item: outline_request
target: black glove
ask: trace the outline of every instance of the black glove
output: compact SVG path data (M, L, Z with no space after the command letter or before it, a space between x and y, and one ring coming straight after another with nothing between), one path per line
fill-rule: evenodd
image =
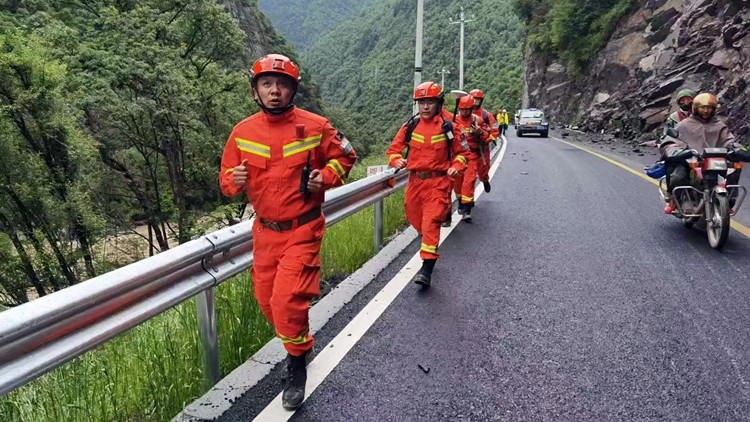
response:
M730 152L729 157L730 161L743 162L750 162L750 152L747 148L743 147L742 148L736 149Z

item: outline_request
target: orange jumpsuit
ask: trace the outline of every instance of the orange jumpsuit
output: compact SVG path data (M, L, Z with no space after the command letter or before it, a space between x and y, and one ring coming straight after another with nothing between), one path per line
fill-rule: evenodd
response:
M274 326L277 334L290 354L300 356L313 347L313 339L309 332L308 312L311 299L320 294L320 248L325 227L325 217L318 213L324 200L324 190L341 184L356 161L356 155L348 140L330 125L327 119L301 109L293 108L283 114L276 116L261 112L248 117L234 128L225 146L221 163L220 182L222 193L227 196L236 196L247 188L247 196L257 215L253 227L253 252L254 262L252 270L255 296L264 315ZM323 189L306 200L299 190L303 168L309 159L313 169L322 169ZM231 172L247 158L248 180L246 186L235 186ZM296 128L300 124L305 125L304 138L298 140Z
M484 153L487 158L487 164L479 163L478 168L478 176L481 182L485 182L489 181L489 175L490 163L489 159L490 155L490 151L489 142L495 141L500 135L499 130L499 126L495 117L490 113L485 111L481 108L473 110L473 114L479 117L480 120L485 129L490 133L489 140L485 145ZM486 124L483 115L486 114L489 124Z
M472 114L469 118L464 118L457 114L457 121L465 134L469 149L465 154L468 161L466 170L454 179L454 190L459 201L464 204L473 204L474 200L474 193L477 176L478 168L482 163L482 159L479 153L480 145L471 133L471 124L476 118L478 126L483 129L479 139L486 144L489 142L489 133L483 126L479 120L479 118ZM488 162L490 156L485 154L485 160Z
M446 219L451 207L450 195L452 187L452 182L445 172L452 167L459 171L463 171L467 163L466 155L468 148L456 124L453 128L453 139L450 152L448 148L448 140L442 129L443 118L436 116L430 121L420 120L413 132L406 169L410 173L405 196L405 208L407 219L422 237L422 241L420 255L422 259L437 259L441 225ZM407 126L405 123L397 134L387 152L391 166L395 166L395 161L403 157L402 152L406 146L406 136Z

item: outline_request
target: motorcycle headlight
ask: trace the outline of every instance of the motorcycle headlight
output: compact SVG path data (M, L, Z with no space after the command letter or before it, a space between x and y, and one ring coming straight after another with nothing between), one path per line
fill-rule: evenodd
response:
M721 158L706 158L705 168L710 171L713 170L720 171L724 171L728 169L727 162L725 159Z

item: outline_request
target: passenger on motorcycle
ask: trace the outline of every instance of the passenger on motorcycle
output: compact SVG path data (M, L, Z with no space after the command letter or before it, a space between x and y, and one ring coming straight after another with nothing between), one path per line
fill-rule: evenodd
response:
M663 158L677 155L687 149L695 150L697 154L702 154L705 148L719 147L734 150L741 150L741 145L735 141L735 137L726 125L715 116L718 106L718 100L713 94L701 93L693 99L692 115L688 117L676 125L673 131L669 131L660 146L660 151ZM676 209L675 199L672 193L674 188L680 186L689 186L691 182L691 175L689 165L685 162L667 165L669 202L664 211L666 214L670 214ZM735 170L727 179L727 184L736 184L740 176L740 170Z
M696 96L695 92L689 89L684 89L677 94L676 101L679 109L670 115L668 117L665 123L664 133L665 137L669 128L674 128L681 122L689 117L692 112L693 100Z

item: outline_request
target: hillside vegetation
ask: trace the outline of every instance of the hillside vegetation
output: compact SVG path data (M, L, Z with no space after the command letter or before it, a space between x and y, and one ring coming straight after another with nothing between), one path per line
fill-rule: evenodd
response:
M322 33L310 47L300 52L302 65L308 69L319 88L327 115L334 117L334 122L343 121L348 131L347 136L354 141L361 154L366 154L390 141L398 128L411 115L414 74L414 59L416 2L408 0L385 0L371 3L364 13L344 20L329 33ZM486 107L495 113L500 108L517 109L521 102L523 65L522 60L523 30L521 21L514 13L510 0L480 0L466 5L467 18L477 19L466 26L465 89L482 88L487 96ZM425 1L425 28L423 58L423 80L441 81L440 71L443 66L451 72L446 78L447 89L458 88L459 27L448 23L459 18L461 2L448 0ZM284 28L278 17L270 16L272 21L286 37L294 42L294 35ZM333 0L313 2L328 8L338 2Z
M528 45L532 53L548 55L566 60L570 65L574 73L580 72L606 44L620 19L624 16L637 4L637 0L513 0L513 6L519 16L528 26Z
M222 222L204 217L212 212L225 223L237 220L238 205L230 205L218 192L217 173L224 143L233 125L257 109L251 98L247 73L248 49L293 51L256 10L257 19L242 22L248 33L263 33L264 39L250 39L224 7L213 0L55 1L41 2L0 2L0 258L0 302L10 306L29 300L29 288L39 297L157 251L162 251L185 241ZM132 249L122 243L103 250L104 238L129 232L141 247ZM144 223L148 230L136 231L136 222ZM242 3L243 10L253 12L252 7Z
M276 30L284 34L285 38L295 46L298 51L303 51L312 47L317 39L331 32L339 25L354 17L364 13L369 13L369 7L376 0L259 0L258 4L261 11L269 17Z

